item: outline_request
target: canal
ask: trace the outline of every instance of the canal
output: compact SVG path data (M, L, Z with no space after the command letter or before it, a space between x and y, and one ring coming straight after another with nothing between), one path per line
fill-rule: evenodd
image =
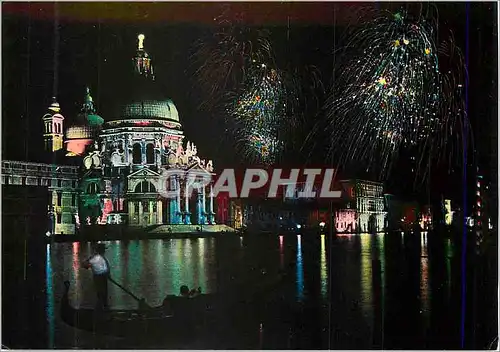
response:
M260 274L281 276L282 280L263 299L273 303L255 301L255 314L240 317L245 323L246 329L240 329L237 322L209 336L194 336L178 345L166 345L161 342L136 336L128 338L105 337L72 328L61 320L59 314L64 279L72 282L69 296L72 306L92 308L95 302L91 273L79 266L92 252L90 242L59 243L4 249L3 268L3 344L10 348L82 348L89 349L98 348L281 349L460 349L463 339L466 348L486 348L496 335L497 323L497 256L468 257L466 281L467 294L465 304L461 298L463 271L461 266L460 247L448 239L426 233L418 234L391 233L329 236L325 235L258 235L245 238L231 235L217 238L204 238L122 241L105 242L112 275L115 280L152 306L160 305L167 294L179 294L180 286L201 287L204 293L224 293L237 283L251 293ZM135 309L138 302L117 286L109 284L110 305L116 309Z

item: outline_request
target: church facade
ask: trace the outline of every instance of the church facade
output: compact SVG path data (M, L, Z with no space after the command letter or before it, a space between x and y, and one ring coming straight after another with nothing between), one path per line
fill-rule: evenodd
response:
M93 141L87 145L83 154L83 168L80 186L80 215L87 223L112 224L126 223L132 226L146 226L162 224L215 224L213 204L209 187L195 189L188 197L188 192L184 192L187 185L187 178L179 176L170 180L168 185L161 184L165 180L161 176L162 172L171 169L188 171L192 174L210 174L214 171L212 161L200 159L195 144L185 140L177 109L172 100L143 96L134 98L120 107L118 117L105 123L94 123L96 112L88 92L82 113L88 118L81 120L85 123L77 128L88 130L89 135L81 136L82 141ZM154 74L152 61L143 46L144 36L138 35L139 44L133 62L135 75L145 84L154 86ZM178 193L179 197L167 198L159 193L162 188Z

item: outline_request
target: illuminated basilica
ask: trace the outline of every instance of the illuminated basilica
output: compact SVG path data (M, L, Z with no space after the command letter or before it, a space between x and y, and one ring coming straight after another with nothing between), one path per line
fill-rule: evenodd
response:
M42 176L40 167L32 163L23 163L18 165L14 161L3 165L2 184L30 185L25 181L33 175L28 172L29 164L33 164L34 174L40 173L31 184L48 186L53 198L52 212L54 217L51 233L74 233L79 225L104 224L127 224L133 226L145 226L167 224L202 225L215 225L215 217L211 187L197 187L189 197L185 191L186 180L181 177L172 178L167 186L160 184L162 170L173 168L187 170L192 174L213 174L213 161L200 159L195 143L185 142L178 111L172 101L161 97L155 89L155 79L152 60L144 48L144 35L139 35L137 52L133 60L134 80L131 90L135 92L129 101L120 106L115 118L106 120L99 116L89 90L87 88L81 111L64 133L64 117L55 99L43 117L45 150L51 153L64 153L64 159L73 161L74 166L60 166L56 172L51 172L49 165L43 165L42 169L49 167ZM158 189L176 192L177 196L170 199L160 196ZM19 181L15 181L14 173L19 176ZM26 174L23 180L23 169Z

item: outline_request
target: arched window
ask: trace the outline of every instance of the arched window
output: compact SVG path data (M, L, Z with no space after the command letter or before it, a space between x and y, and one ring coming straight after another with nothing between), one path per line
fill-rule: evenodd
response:
M154 164L154 148L153 144L147 144L146 149L146 163L149 164Z
M145 181L143 181L137 185L135 189L135 193L155 193L156 191L156 190L154 186L151 182Z
M86 193L89 194L94 194L98 193L98 188L96 183L91 183L87 186Z
M141 164L142 162L142 153L140 144L137 143L133 145L133 164Z

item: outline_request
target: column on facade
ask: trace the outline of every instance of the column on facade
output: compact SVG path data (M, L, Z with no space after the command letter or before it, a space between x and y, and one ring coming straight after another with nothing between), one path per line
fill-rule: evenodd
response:
M148 201L149 205L149 212L148 221L148 225L150 225L154 223L153 219L154 215L153 201L150 200Z
M134 203L133 202L129 202L128 208L129 212L129 220L131 224L133 221L135 209Z
M201 193L202 199L202 216L203 224L207 224L206 201L206 189L204 184L202 187Z
M203 191L204 193L204 187L198 187L197 190L196 208L197 210L197 223L200 224L205 224L205 207L204 196Z
M157 224L162 224L163 222L162 206L163 204L161 200L158 200L157 203Z
M157 167L160 168L162 164L162 157L163 149L163 145L161 142L159 146L158 147L155 143L155 162Z
M214 225L215 224L215 216L213 204L214 193L213 192L213 186L211 183L210 188L210 197L209 216L209 223Z
M143 221L142 219L143 211L143 206L142 201L139 201L139 209L138 222L141 226Z
M176 194L177 192L175 201L170 202L173 206L173 212L170 214L174 217L170 217L173 219L173 223L178 224L182 223L181 203L180 194L181 196L180 185L180 181L178 176L176 176L175 180Z
M147 160L146 159L146 144L145 140L142 140L140 144L141 146L141 162L144 166L145 165Z
M122 146L124 153L124 155L125 163L128 164L132 162L129 159L129 147L128 140L125 138L126 139L122 140Z
M185 224L190 225L191 223L189 208L189 192L187 180L186 179L185 186L185 208L184 215L185 217L184 222Z

